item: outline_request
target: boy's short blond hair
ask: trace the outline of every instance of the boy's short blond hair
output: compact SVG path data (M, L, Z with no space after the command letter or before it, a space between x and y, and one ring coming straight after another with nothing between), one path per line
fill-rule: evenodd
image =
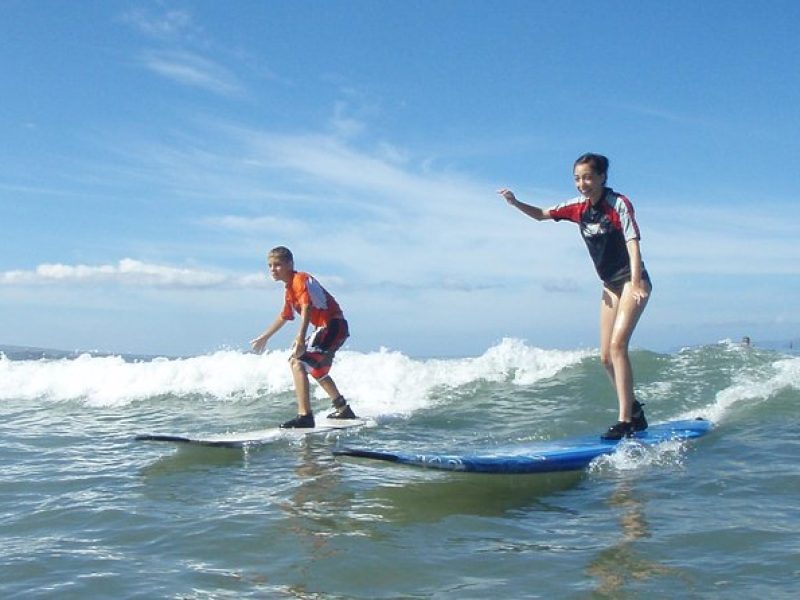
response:
M293 256L291 251L287 248L283 246L278 246L269 251L268 258L272 257L277 259L282 262L293 263Z

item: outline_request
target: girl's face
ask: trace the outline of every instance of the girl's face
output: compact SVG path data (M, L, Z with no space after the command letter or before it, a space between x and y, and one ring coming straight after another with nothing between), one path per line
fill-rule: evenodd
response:
M591 165L587 163L583 163L575 166L574 173L574 179L576 187L581 195L595 202L600 199L605 186L605 176L596 173Z

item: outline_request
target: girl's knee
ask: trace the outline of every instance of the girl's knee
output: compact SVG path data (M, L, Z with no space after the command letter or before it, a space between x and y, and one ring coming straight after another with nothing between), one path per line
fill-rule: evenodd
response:
M612 362L618 359L627 357L628 351L628 345L627 340L615 340L613 338L609 346L608 359Z

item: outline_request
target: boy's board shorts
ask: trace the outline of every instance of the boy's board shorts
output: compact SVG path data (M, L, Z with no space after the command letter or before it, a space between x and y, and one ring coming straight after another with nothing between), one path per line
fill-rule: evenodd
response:
M346 319L331 319L326 326L316 331L307 350L298 359L305 367L307 372L317 381L327 376L330 370L335 354L349 336L349 329Z

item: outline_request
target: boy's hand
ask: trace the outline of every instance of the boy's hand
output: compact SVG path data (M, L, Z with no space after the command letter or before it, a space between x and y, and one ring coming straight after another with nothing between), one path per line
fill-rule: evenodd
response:
M293 357L298 358L304 354L306 350L305 338L297 337L294 343L293 350L293 354L292 352Z
M253 350L256 354L262 354L266 346L268 338L262 335L250 341L250 343Z

